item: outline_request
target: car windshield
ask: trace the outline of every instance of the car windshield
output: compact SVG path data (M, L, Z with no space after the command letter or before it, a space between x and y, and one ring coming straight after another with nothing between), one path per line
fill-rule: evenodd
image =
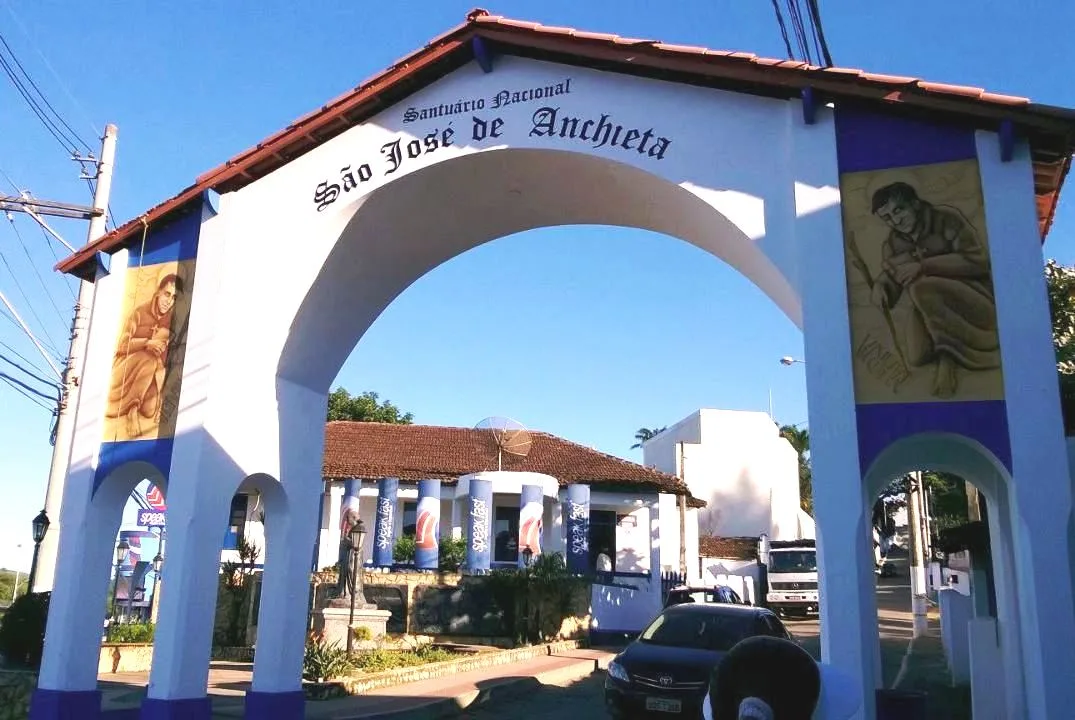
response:
M816 561L816 550L805 550L801 551L770 551L769 573L787 573L792 572L799 573L816 572L817 568Z
M680 612L663 612L643 631L639 638L641 642L658 645L717 651L728 651L737 643L753 634L753 616L749 614L728 615L709 612Z

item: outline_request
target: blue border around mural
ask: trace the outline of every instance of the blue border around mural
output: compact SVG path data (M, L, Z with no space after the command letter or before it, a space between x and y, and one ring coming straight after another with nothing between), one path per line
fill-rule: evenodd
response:
M203 200L191 209L160 228L148 230L144 242L138 240L131 246L126 270L135 267L177 261L184 261L196 258L200 236ZM167 479L175 438L163 438L101 443L93 483L95 493L105 478L118 467L126 463L140 461L150 463Z
M838 105L835 114L836 142L839 174L881 170L977 159L975 129L890 115L881 115L858 108ZM1006 406L1003 400L938 402L860 404L855 407L861 470L864 474L884 449L900 439L927 433L953 433L981 443L1011 472L1011 455Z

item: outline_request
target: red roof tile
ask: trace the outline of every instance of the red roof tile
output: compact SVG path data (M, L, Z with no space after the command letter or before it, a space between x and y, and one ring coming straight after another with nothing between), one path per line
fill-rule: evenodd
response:
M746 537L722 537L709 535L711 536L699 536L699 556L705 558L711 558L735 560L757 560L757 548L758 538Z
M323 475L330 479L396 477L409 482L431 477L453 482L460 476L470 473L498 469L497 451L488 431L470 428L335 421L326 424ZM677 477L600 452L547 433L531 431L532 443L528 456L522 458L504 453L501 460L501 470L542 473L557 478L561 485L580 482L607 489L688 494L687 486ZM690 503L696 507L705 503Z
M195 184L60 262L56 269L72 273L91 260L95 252L112 252L128 244L141 230L143 221L153 224L178 211L209 189L225 192L241 188L448 73L474 57L470 40L478 35L496 52L571 63L624 73L779 97L794 97L807 87L826 101L845 101L885 108L889 111L940 117L995 131L1003 121L1010 121L1031 146L1040 234L1043 240L1048 233L1075 145L1075 111L1031 103L1027 98L990 93L979 88L924 81L845 68L823 68L792 61L614 36L509 19L476 9L467 14L466 21L390 67L217 168L199 177Z

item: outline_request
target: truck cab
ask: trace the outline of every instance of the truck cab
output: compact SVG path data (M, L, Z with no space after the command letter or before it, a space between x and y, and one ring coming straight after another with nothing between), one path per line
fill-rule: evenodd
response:
M816 546L814 540L797 540L795 541L770 541L767 555L767 589L766 598L769 608L783 615L794 614L808 615L817 613L819 608Z

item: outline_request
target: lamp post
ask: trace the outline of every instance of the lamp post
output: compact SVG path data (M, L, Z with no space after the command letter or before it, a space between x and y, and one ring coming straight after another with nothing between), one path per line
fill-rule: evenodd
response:
M28 592L32 592L35 579L41 543L45 537L50 525L49 519L44 509L32 520L32 536L35 543L30 571L28 581Z
M115 554L115 574L112 598L112 607L111 618L114 622L116 613L116 597L118 590L118 585L120 569L126 560L130 547L126 539L121 539L116 547Z
M361 596L362 604L365 608L366 602L362 585L362 578L360 570L360 566L362 559L362 549L366 533L363 522L359 519L352 527L348 536L348 541L350 553L350 576L348 584L350 585L350 604L347 640L347 651L349 655L353 650L354 632L353 627L356 597Z
M526 587L524 594L524 640L530 641L531 622L530 613L531 615L530 596L531 563L533 558L533 550L528 544L522 549Z
M153 593L151 598L150 617L149 622L155 625L161 585L161 573L163 562L163 557L159 549L152 561L152 566L154 574L154 578Z

